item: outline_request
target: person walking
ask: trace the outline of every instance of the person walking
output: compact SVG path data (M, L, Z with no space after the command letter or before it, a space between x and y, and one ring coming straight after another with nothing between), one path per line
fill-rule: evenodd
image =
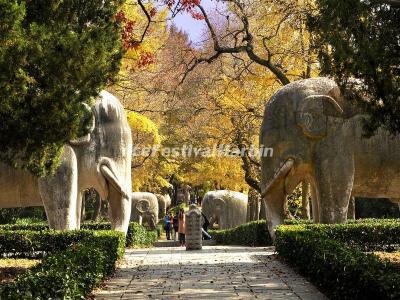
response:
M167 213L164 218L164 229L166 233L166 236L167 240L170 240L170 230L171 228L170 215Z
M180 245L181 247L185 246L185 216L183 208L182 210L181 208L178 217L178 234Z
M173 218L173 224L172 222L173 230L173 238L175 242L176 240L176 239L178 232L179 226L179 222L178 218L179 214L177 213Z

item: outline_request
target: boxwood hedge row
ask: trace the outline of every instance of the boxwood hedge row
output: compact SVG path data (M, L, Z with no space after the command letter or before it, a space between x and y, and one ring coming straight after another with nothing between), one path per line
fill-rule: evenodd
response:
M247 223L231 229L221 230L210 230L209 232L213 240L216 240L217 244L232 245L262 246L272 245L272 241L268 232L265 220L260 220Z
M147 246L151 245L157 241L157 232L153 231L147 231L144 227L137 223L131 222L129 225L126 237L126 247L139 246ZM10 224L0 225L0 232L4 230L18 230L39 231L41 232L49 230L47 223L37 223L33 224ZM92 230L110 230L111 226L110 222L86 222L82 224L81 229Z
M350 224L336 225L284 225L277 228L275 244L276 250L281 257L301 273L309 278L324 291L327 296L332 299L400 299L400 273L397 267L388 261L381 259L367 251L386 250L388 244L393 248L399 245L400 237L400 226L399 222L384 221L380 222L368 221L363 223L355 222Z
M0 299L81 299L86 295L107 276L113 272L117 259L123 256L125 245L125 238L122 232L110 231L86 231L64 232L50 231L46 232L14 231L3 231L1 233L4 238L8 233L11 237L6 241L11 242L13 236L16 240L15 246L11 247L15 253L22 253L26 251L30 254L43 250L48 254L41 263L20 276L13 282L0 285ZM45 238L41 238L35 241L41 234L45 234ZM27 248L27 241L31 242L31 248ZM61 242L57 247L51 244ZM2 247L5 252L7 247Z

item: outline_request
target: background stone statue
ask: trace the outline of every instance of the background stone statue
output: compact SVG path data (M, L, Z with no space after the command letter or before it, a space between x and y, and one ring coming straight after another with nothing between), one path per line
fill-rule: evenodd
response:
M202 201L202 211L206 216L210 223L210 229L213 225L216 221L219 225L219 229L223 229L232 228L240 225L246 223L248 196L242 193L226 190L220 190L216 191L210 191L205 194Z
M131 197L132 201L132 205L131 220L138 223L142 224L147 223L151 230L156 230L156 226L158 222L158 216L159 210L158 201L156 195L148 192L133 192Z
M265 201L268 226L273 236L275 227L283 222L283 205L285 196L293 190L299 182L304 181L311 183L313 221L325 223L341 223L346 221L350 197L398 198L400 194L400 137L392 137L385 131L380 128L372 138L363 138L362 120L364 116L351 105L351 101L344 98L335 82L326 78L314 78L294 82L280 89L267 103L260 135L260 144L274 149L273 157L262 157L262 196Z
M166 193L167 194L156 194L157 200L158 200L159 212L159 219L164 218L165 215L167 210L171 205L171 200L170 195Z
M180 187L177 192L177 204L185 203L187 205L191 204L190 203L190 193L191 187L188 185L185 184L181 186Z
M112 228L118 230L126 232L129 223L131 206L130 202L131 186L131 165L132 143L131 131L123 108L118 99L106 91L102 91L91 109L94 114L94 123L90 133L86 136L73 141L64 146L64 151L61 159L61 163L54 175L41 178L37 178L27 171L17 170L4 164L0 163L0 208L36 206L44 206L50 227L54 229L78 229L80 225L80 218L82 201L81 192L88 188L94 187L103 199L108 199L111 210L111 218Z
M185 215L185 236L186 250L202 250L202 236L203 238L202 229L202 218L201 211L197 208L195 204L191 204L189 211Z

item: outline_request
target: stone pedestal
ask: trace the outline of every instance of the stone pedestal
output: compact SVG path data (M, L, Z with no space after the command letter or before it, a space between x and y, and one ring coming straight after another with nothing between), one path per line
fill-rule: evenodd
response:
M186 250L202 250L202 226L201 221L202 219L200 210L196 208L195 204L190 205L190 210L186 214L186 233L185 237L186 243Z

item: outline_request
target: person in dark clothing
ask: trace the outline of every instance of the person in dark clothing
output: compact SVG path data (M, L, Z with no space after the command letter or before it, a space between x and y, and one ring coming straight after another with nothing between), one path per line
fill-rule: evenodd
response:
M178 231L179 225L178 214L176 214L173 219L173 240L176 241L176 239Z
M164 218L164 229L166 233L166 236L167 240L170 240L170 228L171 230L170 218L169 214L166 214Z
M201 212L203 222L202 227L203 239L206 240L211 239L211 237L208 233L208 228L210 224L209 220L207 218L203 212Z
M203 220L203 224L202 226L203 228L207 233L208 229L208 228L210 224L209 220L207 218L203 212L201 212L201 213Z

